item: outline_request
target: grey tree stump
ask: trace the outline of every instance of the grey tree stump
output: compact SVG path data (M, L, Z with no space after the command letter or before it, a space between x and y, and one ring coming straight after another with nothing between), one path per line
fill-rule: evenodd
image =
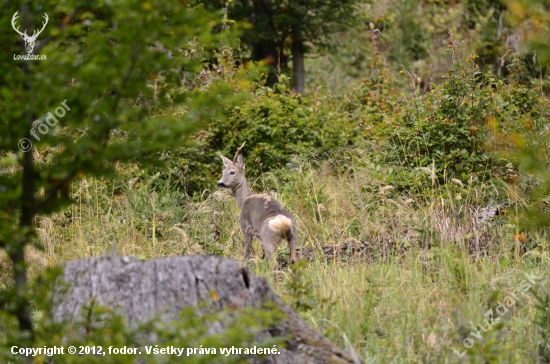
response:
M56 321L67 320L72 323L82 320L81 309L90 303L92 297L98 305L107 306L126 319L129 325L136 325L141 322L157 317L166 320L177 320L180 312L184 307L191 306L196 307L201 302L205 302L208 310L221 310L227 306L235 308L254 306L260 306L264 303L271 301L285 313L285 319L268 329L263 335L286 337L286 348L281 350L279 355L272 355L262 359L258 358L250 359L251 363L276 363L280 364L311 363L358 363L350 353L337 346L308 326L270 287L265 278L252 275L235 260L211 256L183 256L144 261L129 257L107 257L82 259L65 263L60 279L69 284L67 293L61 294L61 284L54 287L53 316ZM217 293L218 298L215 302L211 297L212 290Z

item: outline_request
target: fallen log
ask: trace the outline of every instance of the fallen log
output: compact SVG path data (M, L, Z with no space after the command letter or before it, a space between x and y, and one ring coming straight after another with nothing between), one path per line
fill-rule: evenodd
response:
M143 261L129 257L107 257L82 259L65 263L62 274L54 289L53 317L55 321L79 322L83 320L82 310L93 300L95 304L109 308L126 319L128 325L134 327L138 324L158 317L163 320L178 320L179 314L185 307L195 307L202 313L222 310L226 308L263 307L269 302L282 311L285 318L263 332L259 337L284 337L285 347L280 349L278 354L270 355L266 358L252 357L248 359L250 363L275 363L279 364L312 363L359 363L355 354L351 354L331 342L306 324L270 287L265 278L252 275L235 260L211 256L182 256ZM212 332L219 331L220 327L212 327Z

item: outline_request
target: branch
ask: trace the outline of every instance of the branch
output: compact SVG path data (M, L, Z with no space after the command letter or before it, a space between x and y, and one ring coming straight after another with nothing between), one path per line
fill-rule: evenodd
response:
M36 212L38 213L49 203L53 201L56 197L58 192L64 189L66 189L76 174L77 172L73 171L60 181L48 191L47 197L46 197L37 205Z
M58 28L59 32L61 33L67 25L68 24L72 21L75 15L76 15L77 9L74 9L68 17ZM35 48L37 53L45 46L47 45L52 38L51 36L46 36L48 37L43 38L40 42Z
M127 85L134 70L138 57L140 49L139 45L134 44L131 55L130 60L131 61L120 87L117 91L116 97L113 104L112 111L116 113L118 106L121 96L125 89Z

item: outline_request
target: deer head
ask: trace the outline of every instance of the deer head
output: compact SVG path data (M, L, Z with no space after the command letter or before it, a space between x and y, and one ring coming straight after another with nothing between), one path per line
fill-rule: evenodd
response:
M38 31L34 30L32 35L30 36L26 34L26 28L24 32L20 32L18 26L17 29L15 23L18 16L18 10L13 16L11 23L14 30L19 34L20 34L25 43L25 47L28 54L32 53L35 45L36 40L39 34L43 31L47 24L49 19L46 13L44 15L45 22L43 22L42 30Z
M229 188L234 190L246 183L244 172L245 167L243 158L240 152L244 146L244 142L243 144L237 151L232 161L224 156L220 155L221 158L225 167L222 173L222 178L217 182L218 187Z

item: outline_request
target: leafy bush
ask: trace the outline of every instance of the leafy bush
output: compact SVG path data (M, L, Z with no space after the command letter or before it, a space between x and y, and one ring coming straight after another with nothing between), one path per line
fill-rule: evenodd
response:
M470 180L486 180L495 174L500 177L504 173L504 166L512 161L506 153L515 147L506 136L517 136L536 144L536 136L543 131L545 103L535 88L513 81L507 83L488 74L482 75L479 67L475 63L476 55L466 58L466 64L458 63L447 74L442 85L434 85L432 92L424 95L414 94L406 107L393 119L389 119L378 128L380 134L386 138L385 144L387 161L406 170L422 167L434 168L440 183L455 178L465 181ZM412 187L407 182L407 177L398 182L404 187ZM453 57L460 58L458 51ZM506 152L498 154L497 150Z
M195 135L195 145L189 148L163 152L160 156L176 173L185 172L186 190L191 193L214 187L221 171L220 152L231 159L236 150L246 140L246 146L243 150L248 176L258 176L262 173L285 166L291 159L292 155L314 151L319 155L329 155L339 148L353 145L357 138L361 122L356 119L348 118L346 112L339 107L336 98L328 96L315 97L315 96L304 97L288 91L284 84L278 84L275 89L257 85L247 94L236 89L245 99L240 104L224 103L224 112L225 118L216 120L209 123Z
M385 131L387 138L388 159L396 165L413 168L435 166L438 176L442 179L444 172L449 176L466 179L473 173L484 174L489 162L488 153L482 148L487 136L487 131L484 126L486 117L490 114L491 90L478 81L474 72L456 66L447 76L445 82L441 85L434 86L434 90L426 95L414 95L409 105Z

